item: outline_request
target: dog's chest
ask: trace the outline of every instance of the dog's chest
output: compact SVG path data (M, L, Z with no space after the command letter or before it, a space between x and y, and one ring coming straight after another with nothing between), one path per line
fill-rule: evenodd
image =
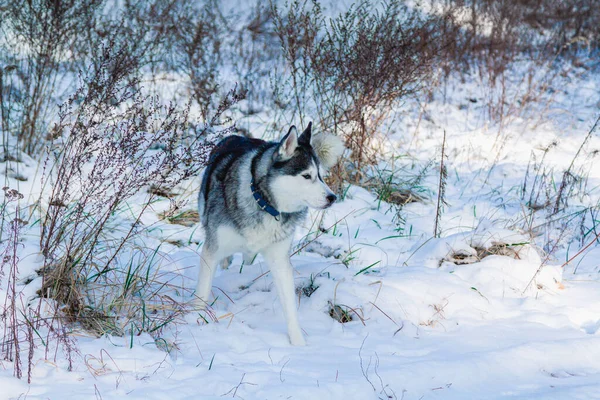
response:
M277 221L273 218L266 218L258 224L246 228L242 233L246 243L247 250L253 252L257 252L274 243L282 241L290 237L294 232L294 226L290 224L283 224Z

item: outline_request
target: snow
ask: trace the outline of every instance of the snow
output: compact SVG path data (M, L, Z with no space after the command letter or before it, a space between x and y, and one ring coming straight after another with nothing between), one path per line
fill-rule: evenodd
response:
M539 157L552 142L543 162L558 183L584 139L598 109L600 80L597 76L571 74L566 79L547 121L536 126L518 117L500 127L489 123L480 105L485 94L475 81L466 84L450 81L446 98L427 103L425 120L407 104L403 116L378 143L391 154L407 154L402 158L378 165L378 171L396 171L400 178L415 177L432 160L438 160L443 130L447 135L448 183L440 238L433 238L439 170L431 165L421 185L427 200L405 205L402 209L378 200L370 190L350 185L341 200L326 212L313 211L297 233L292 259L298 287L316 286L310 297L299 293L299 318L307 339L306 348L289 345L284 319L270 275L260 256L253 265L243 265L239 254L229 268L218 272L212 290L217 299L208 314L187 313L184 319L170 324L159 340L149 334L95 337L77 328L71 332L77 347L71 372L64 357L46 361L42 350L35 353L31 384L13 377L13 363L0 359L0 399L166 399L218 399L225 397L252 399L600 399L600 246L593 245L566 266L562 266L595 236L591 233L582 244L578 229L591 230L591 221L546 227L543 212L531 216L520 193L533 152ZM148 249L160 247L156 278L170 283L165 293L186 302L195 286L203 233L200 228L171 225L156 215L169 208L169 200L162 200L142 220L149 229L142 240ZM19 288L25 303L35 307L40 277L26 284L43 262L38 252L39 226L23 227ZM593 151L600 149L600 138L595 134L587 144L589 150L578 168L587 173L588 189L572 198L565 215L598 204L600 197L600 169L594 166ZM17 172L29 179L20 182L9 173L8 185L26 195L20 206L28 213L41 188L40 172L44 165L26 157ZM332 303L346 309L353 320L342 325L329 314ZM187 208L193 209L199 180L182 189L180 197L188 199ZM562 244L550 254L547 244L560 238ZM1 279L0 299L6 299L6 276ZM328 228L327 233L319 233L318 226Z

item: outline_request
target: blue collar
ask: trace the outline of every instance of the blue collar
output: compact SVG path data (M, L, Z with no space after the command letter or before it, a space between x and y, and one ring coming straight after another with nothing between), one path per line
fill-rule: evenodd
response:
M263 197L258 189L254 184L254 180L251 180L250 187L254 198L260 209L266 212L274 217L278 222L280 219L280 212L268 203Z

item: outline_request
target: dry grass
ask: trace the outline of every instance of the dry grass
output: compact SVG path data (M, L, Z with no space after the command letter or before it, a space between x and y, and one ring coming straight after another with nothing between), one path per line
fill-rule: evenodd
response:
M160 219L165 220L171 224L175 224L180 225L187 227L191 227L196 225L199 223L200 219L198 211L194 210L185 210L183 211L168 211L158 214Z
M372 179L367 179L358 183L362 187L376 193L378 199L394 205L401 206L412 203L419 202L423 203L427 200L423 195L419 193L413 188L408 187L396 182L384 182Z
M520 253L528 243L508 244L501 242L493 242L491 246L485 247L474 246L475 253L461 250L454 251L444 258L441 262L450 262L459 265L473 264L479 262L485 258L492 255L509 257L515 259L521 259Z
M445 328L441 321L446 320L445 312L445 308L449 305L449 300L446 298L444 298L441 303L435 304L431 304L430 306L434 311L431 317L426 321L420 322L420 325L424 326L428 326L434 328L438 325L442 326L445 330Z
M347 323L353 321L352 312L348 307L337 305L330 302L329 305L329 313L330 317L341 323Z
M478 259L480 260L491 255L506 256L515 259L521 259L519 253L523 250L524 246L519 244L518 245L502 243L494 243L489 248L483 248L475 247L477 254Z
M172 188L164 187L159 186L161 185L151 185L148 190L147 192L153 195L154 195L165 198L171 199L176 197L179 193L175 192Z

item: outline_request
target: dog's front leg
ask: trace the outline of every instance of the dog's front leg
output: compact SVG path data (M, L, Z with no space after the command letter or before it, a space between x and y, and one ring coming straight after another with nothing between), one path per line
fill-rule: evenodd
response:
M194 303L198 309L205 309L208 304L209 297L211 292L212 284L219 261L216 252L205 242L201 251L199 275L195 294L196 298Z
M296 306L295 288L293 277L293 268L289 260L289 252L291 244L291 240L287 240L283 242L276 243L263 250L262 253L270 269L276 288L281 305L282 305L287 325L289 338L292 345L301 346L306 344L299 324Z

